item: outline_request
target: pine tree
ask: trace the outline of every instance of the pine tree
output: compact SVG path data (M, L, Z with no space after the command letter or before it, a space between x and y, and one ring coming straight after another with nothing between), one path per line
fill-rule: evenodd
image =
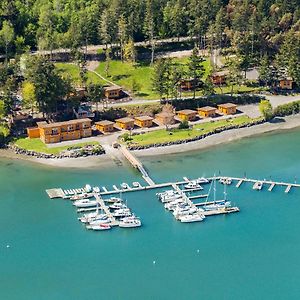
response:
M188 66L189 69L188 72L189 75L193 81L193 99L195 99L196 89L197 86L202 79L202 78L204 74L204 67L203 62L204 62L203 58L199 55L199 49L195 47L192 52L192 54L189 59Z

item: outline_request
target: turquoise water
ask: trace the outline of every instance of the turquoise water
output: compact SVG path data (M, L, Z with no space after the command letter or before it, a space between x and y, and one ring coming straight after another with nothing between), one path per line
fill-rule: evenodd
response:
M300 216L300 190L293 190L287 195L282 187L276 187L271 194L266 190L255 192L250 184L243 184L238 190L233 186L228 189L229 197L242 211L238 214L208 218L204 222L196 224L183 224L176 222L157 200L154 191L150 191L124 195L133 211L142 218L144 227L134 230L117 228L107 232L89 232L79 223L74 209L68 201L49 200L44 192L46 188L57 187L69 188L82 186L87 183L101 186L142 180L137 172L126 166L87 170L61 169L36 165L20 161L0 160L0 178L1 186L0 209L0 299L194 299L300 299ZM287 133L267 135L261 137L248 139L211 149L185 154L147 158L143 160L155 181L180 180L183 176L194 177L218 174L262 178L270 178L285 181L300 181L300 130Z

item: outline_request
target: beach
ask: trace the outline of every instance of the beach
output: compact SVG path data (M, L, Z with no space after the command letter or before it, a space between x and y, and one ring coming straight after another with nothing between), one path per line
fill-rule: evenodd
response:
M136 156L141 157L171 154L193 151L203 149L220 145L225 143L229 143L240 139L263 134L276 131L288 130L300 127L300 115L294 115L282 118L277 118L271 122L268 122L250 127L229 130L216 134L207 137L198 141L186 143L187 144L174 145L133 151ZM79 158L46 159L42 159L23 155L16 154L10 150L2 149L0 151L0 157L15 159L20 159L56 167L69 168L92 168L102 166L108 166L115 163L116 157L108 154L97 156L91 156ZM118 161L122 160L122 156L118 155L117 159ZM101 137L98 140L101 145Z

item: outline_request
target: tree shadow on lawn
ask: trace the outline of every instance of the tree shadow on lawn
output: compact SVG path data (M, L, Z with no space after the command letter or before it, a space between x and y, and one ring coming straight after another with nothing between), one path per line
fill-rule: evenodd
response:
M120 74L118 75L114 75L112 78L113 81L115 81L128 78L131 76L128 74Z

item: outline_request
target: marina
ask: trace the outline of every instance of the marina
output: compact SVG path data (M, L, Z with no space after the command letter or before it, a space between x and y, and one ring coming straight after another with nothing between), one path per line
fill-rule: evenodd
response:
M112 197L117 194L166 188L170 189L158 195L166 193L165 198L161 200L169 210L176 209L173 213L175 219L185 223L203 221L206 216L213 216L217 215L235 213L240 211L239 207L235 206L231 207L230 202L225 199L219 200L208 200L211 190L214 181L214 198L215 196L215 182L218 181L224 185L224 196L226 197L225 189L227 185L234 184L237 189L241 187L242 183L248 183L253 184L252 189L258 191L262 190L264 185L268 185L268 191L272 192L275 186L279 186L284 187L284 193L288 194L292 188L299 188L300 185L296 183L279 182L246 178L213 176L214 177L189 179L185 176L182 181L173 182L159 183L155 184L153 180L145 180L149 184L143 185L138 182L115 184L112 185L112 190L105 186L99 187L91 187L87 185L83 188L65 189L59 188L46 190L50 199L58 199L73 200L93 197L94 199L90 203L88 199L78 201L86 201L81 204L87 207L77 207L77 213L94 213L100 211L108 218L110 227L120 226L120 221L111 210L103 198L106 196ZM211 184L211 186L208 193L202 193L204 189L202 185ZM198 200L205 199L205 201L194 203L193 200ZM92 229L91 225L86 228ZM124 214L126 216L126 208ZM113 199L120 199L118 198L110 198ZM150 178L149 174L146 175ZM99 228L94 230L100 230Z

